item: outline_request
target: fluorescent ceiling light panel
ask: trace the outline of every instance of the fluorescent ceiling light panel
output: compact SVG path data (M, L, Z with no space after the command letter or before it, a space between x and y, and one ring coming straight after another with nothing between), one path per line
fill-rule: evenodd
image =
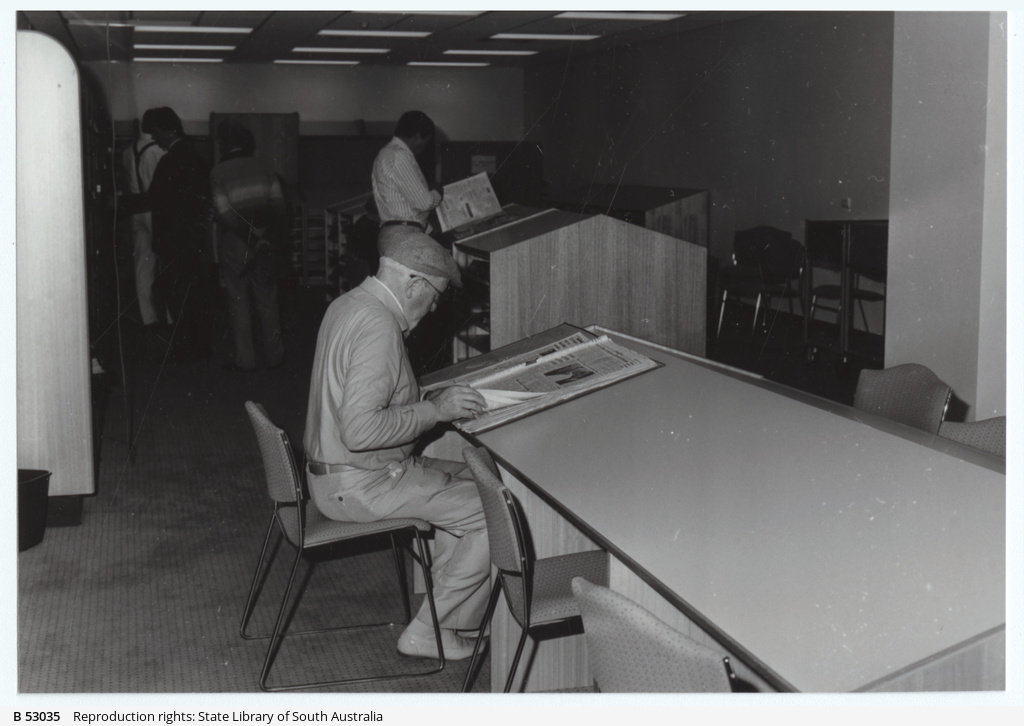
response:
M156 57L136 57L132 59L136 62L165 62L186 64L193 63L208 63L223 62L224 58L178 58Z
M188 50L211 51L229 51L234 50L236 46L224 45L197 45L175 44L134 44L134 49L153 50Z
M228 34L246 34L251 32L252 28L236 27L193 26L149 25L134 25L135 31L141 33L190 33L207 34L211 33Z
M461 16L474 17L480 15L484 11L418 11L412 10L404 11L382 10L373 10L372 12L378 14L409 15L426 15L449 16Z
M498 33L489 37L495 40L540 40L563 41L580 41L596 39L600 35L568 34L545 34L523 33Z
M539 51L531 50L470 50L445 50L442 54L459 55L488 56L528 56L537 54Z
M555 18L564 19L599 20L667 21L683 17L685 13L628 12L574 11L559 13Z
M350 60L322 59L279 59L272 62L279 64L298 64L321 65L358 65L360 61Z
M291 52L318 53L341 53L364 54L385 54L391 51L387 48L370 48L348 47L294 47Z
M445 67L485 67L491 64L484 62L439 62L411 61L406 64L409 66L422 66Z
M72 26L93 27L133 27L132 23L128 22L110 21L111 22L83 19L70 19L67 24Z
M388 37L421 38L431 35L430 31L399 31L377 30L338 30L327 29L318 31L319 35L331 36L354 37Z

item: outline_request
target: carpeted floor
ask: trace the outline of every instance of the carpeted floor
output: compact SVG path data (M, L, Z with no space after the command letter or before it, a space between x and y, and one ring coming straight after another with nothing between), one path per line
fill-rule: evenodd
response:
M192 364L160 365L128 349L132 379L126 388L115 374L97 384L101 432L96 495L84 499L81 525L48 528L42 543L18 555L18 690L25 693L254 692L268 641L242 639L237 630L270 511L258 450L243 404L247 399L258 400L297 445L301 440L312 345L325 302L315 294L286 301L288 358L282 368L249 372L224 371L230 345L220 336L213 359ZM386 538L355 553L318 562L292 625L298 631L307 620L343 624L404 617L391 552ZM398 658L394 645L402 626L380 630L296 637L282 646L269 682L312 681L337 673L407 672L424 669L425 662ZM457 692L467 664L460 661L434 676L373 683L333 690L365 691ZM293 550L284 546L251 622L255 632L270 632ZM128 456L127 431L137 434L134 463ZM490 678L486 663L475 686L483 691ZM215 329L224 330L223 311L215 309Z

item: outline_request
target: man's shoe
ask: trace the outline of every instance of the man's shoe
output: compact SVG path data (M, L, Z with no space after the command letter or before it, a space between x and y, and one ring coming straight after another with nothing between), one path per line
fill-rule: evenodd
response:
M427 637L411 633L407 628L399 638L397 648L399 654L406 657L439 659L435 635L431 632ZM446 629L441 629L441 638L446 660L455 661L471 658L476 641L457 636L453 631Z

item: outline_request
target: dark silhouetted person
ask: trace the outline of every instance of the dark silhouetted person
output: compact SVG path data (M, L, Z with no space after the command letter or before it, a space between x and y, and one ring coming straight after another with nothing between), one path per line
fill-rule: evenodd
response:
M147 110L143 116L142 131L149 134L166 153L158 164L146 196L152 213L153 231L153 249L157 256L157 268L154 289L158 308L164 303L173 317L171 360L186 362L209 357L210 347L207 317L209 310L205 256L210 234L211 211L209 187L209 166L195 151L186 137L179 116L167 106Z

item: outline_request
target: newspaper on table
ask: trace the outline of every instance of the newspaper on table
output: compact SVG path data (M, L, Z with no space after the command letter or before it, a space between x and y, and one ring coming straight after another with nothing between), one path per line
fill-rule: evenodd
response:
M436 210L442 233L463 225L500 213L502 209L485 171L479 174L445 185L443 200Z
M488 404L487 410L478 417L454 422L456 427L467 433L478 433L538 411L661 365L642 354L619 345L605 335L594 337L580 331L541 349L522 354L495 365L462 377L425 387L424 391L460 384L474 387L483 395Z

